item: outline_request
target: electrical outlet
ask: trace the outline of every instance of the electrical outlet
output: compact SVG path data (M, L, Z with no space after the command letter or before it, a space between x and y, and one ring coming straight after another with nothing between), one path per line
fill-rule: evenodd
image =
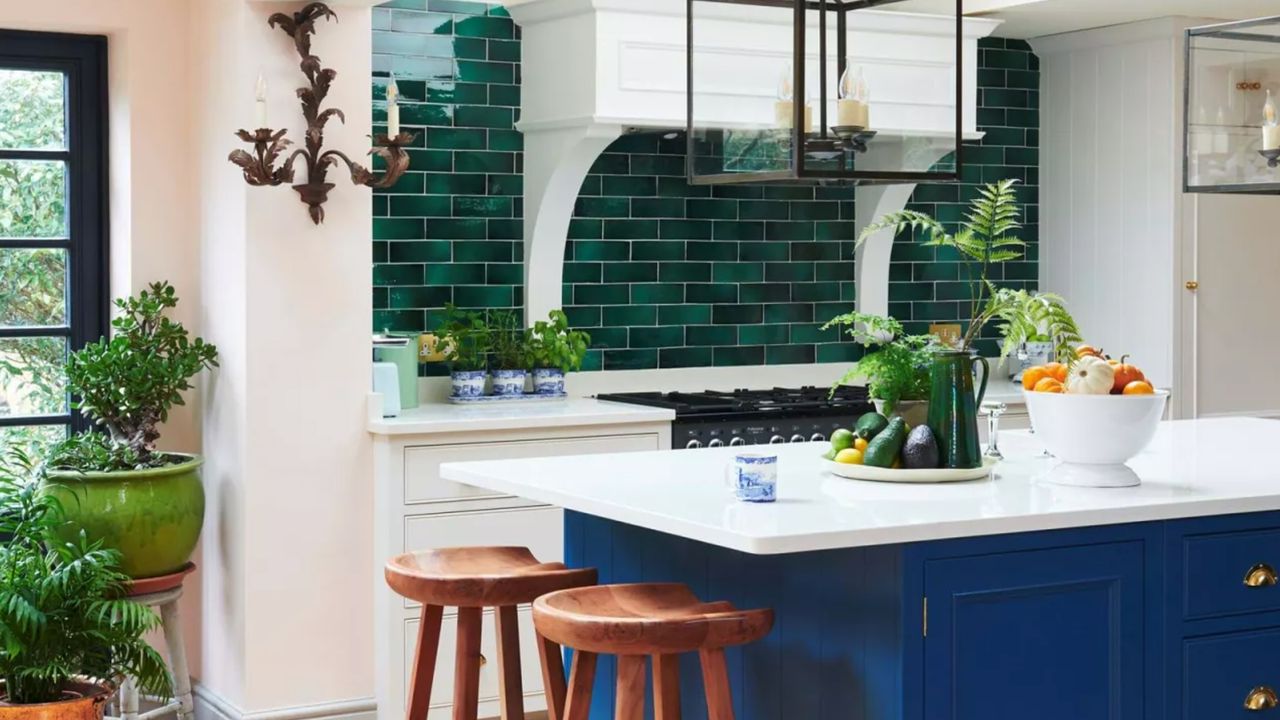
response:
M929 327L929 333L937 338L942 344L953 347L959 347L962 337L962 328L961 324L946 323L944 324L931 324Z
M442 340L435 335L430 333L426 333L419 336L419 363L445 362L444 344Z

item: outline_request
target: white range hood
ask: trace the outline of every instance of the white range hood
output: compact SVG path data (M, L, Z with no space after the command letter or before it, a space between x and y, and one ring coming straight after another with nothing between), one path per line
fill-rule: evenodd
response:
M531 322L561 304L562 266L568 227L581 184L597 156L623 133L635 130L682 130L686 124L686 0L508 0L506 7L522 30L522 103L518 127L524 134L525 308ZM871 89L874 124L879 134L868 152L888 154L885 164L903 148L896 140L906 136L955 138L955 17L884 11L859 11L849 41L852 62L862 66ZM772 118L778 71L791 57L792 28L775 14L747 5L700 3L695 44L695 60L737 70L709 95L699 94L698 122L729 127ZM858 254L859 307L868 312L886 312L889 248L892 239L887 232L865 244ZM965 138L976 139L976 90L977 40L992 33L999 21L965 17L963 24L963 82L960 100ZM857 187L858 225L903 206L915 185ZM753 38L750 51L742 49L744 32ZM950 150L949 143L940 142L936 160ZM828 77L836 77L833 52Z

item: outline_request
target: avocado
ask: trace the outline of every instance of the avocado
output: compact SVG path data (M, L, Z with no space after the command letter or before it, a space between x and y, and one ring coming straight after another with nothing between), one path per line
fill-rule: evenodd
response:
M892 467L897 458L907 436L906 422L900 417L895 417L888 421L887 426L871 440L864 453L864 465L886 468Z
M939 467L939 448L933 433L927 425L920 425L909 432L902 450L902 458L904 467L908 469L931 469Z
M883 415L877 412L870 412L863 415L857 420L854 430L855 435L863 439L870 440L885 430L889 423L888 419Z

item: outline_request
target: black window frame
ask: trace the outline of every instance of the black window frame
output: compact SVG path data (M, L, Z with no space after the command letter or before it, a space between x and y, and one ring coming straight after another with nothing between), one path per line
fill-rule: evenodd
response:
M109 326L108 103L107 40L105 36L6 30L0 30L0 69L54 71L66 74L65 150L22 150L0 149L0 160L57 160L66 161L67 229L65 239L14 239L0 237L0 249L64 248L67 259L67 324L59 326L0 327L0 338L67 337L69 350L75 350L108 334ZM91 424L70 406L66 414L0 417L0 427L69 425L72 431L86 430Z

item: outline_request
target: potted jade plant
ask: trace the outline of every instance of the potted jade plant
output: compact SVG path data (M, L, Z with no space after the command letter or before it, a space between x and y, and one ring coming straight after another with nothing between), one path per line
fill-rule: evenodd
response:
M142 692L166 699L171 692L171 679L162 657L146 642L145 635L159 625L155 612L124 597L128 578L120 569L121 553L79 533L66 537L63 505L55 495L42 491L28 459L15 450L0 467L0 585L0 720L102 720L104 706L113 694L115 682L124 675L133 678Z
M201 533L205 499L199 472L203 459L196 455L157 451L155 444L172 407L184 404L182 394L192 387L190 382L200 371L217 366L217 349L199 338L192 340L183 325L166 316L179 300L172 285L155 282L134 297L117 300L112 336L98 340L71 354L67 365L68 385L79 410L99 428L76 434L52 447L44 461L43 490L61 503L68 522L62 531L65 540L74 543L82 531L90 540L120 552L120 567L129 577L142 578L176 573L187 563Z
M585 332L570 329L568 318L562 310L557 309L550 312L548 320L536 321L530 332L529 354L533 365L533 386L538 395L565 395L565 377L568 372L580 370L590 343L590 336Z
M899 415L912 427L925 423L928 411L932 354L937 348L936 339L928 335L906 335L901 323L894 318L854 312L833 317L822 329L841 326L847 334L866 348L866 352L832 388L861 379L867 382L868 392L878 412L887 416Z
M493 366L493 394L500 396L515 396L524 394L530 359L528 337L522 326L519 315L515 311L497 310L490 312L490 331Z
M462 398L471 398L485 396L488 373L486 369L491 340L488 325L480 313L461 310L450 304L446 309L445 322L438 332L445 360L450 365L452 396Z

